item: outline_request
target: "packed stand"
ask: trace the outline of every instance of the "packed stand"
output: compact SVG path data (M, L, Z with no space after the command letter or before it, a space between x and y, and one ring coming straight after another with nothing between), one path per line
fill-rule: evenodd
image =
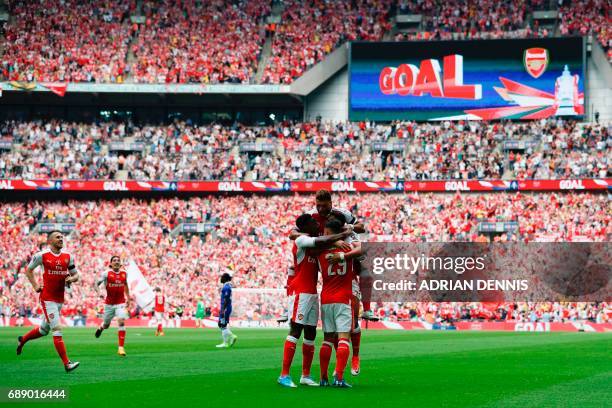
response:
M380 124L365 122L327 122L299 123L283 122L276 125L250 127L238 125L229 127L216 124L200 125L179 121L163 126L138 126L128 122L102 122L90 124L55 121L7 122L0 124L0 137L13 143L11 150L0 150L0 178L46 179L50 178L83 179L188 180L263 181L306 180L365 180L370 181L529 178L552 179L609 177L612 143L608 126L604 124L580 125L573 121L551 119L531 122L453 122L431 123L399 122ZM239 146L244 142L266 143L273 147L266 153L240 151ZM534 141L533 146L521 151L504 151L504 141ZM112 150L113 142L141 143L145 150ZM390 152L375 149L375 142L400 143L402 150Z
M609 0L583 0L573 1L563 0L559 3L563 3L559 10L561 21L559 25L559 30L562 35L578 35L583 36L591 34L597 39L608 53L608 58L612 63L612 14L611 16L612 6Z
M524 179L588 178L605 178L611 176L612 152L612 139L608 127L602 127L596 124L578 126L573 122L565 122L554 126L547 125L543 127L537 136L541 136L541 149L537 151L530 149L522 153L510 152L508 158L513 177Z
M91 319L103 305L93 290L94 279L107 268L111 256L118 253L124 261L134 260L152 287L161 286L170 304L184 306L184 317L190 317L200 296L213 311L218 302L219 276L226 271L233 274L235 288L268 288L283 292L290 259L290 242L287 235L298 215L314 207L314 195L270 196L227 196L209 195L189 199L167 198L149 201L126 199L111 201L88 201L4 203L0 205L0 251L5 255L0 262L0 295L8 299L7 304L15 314L27 316L39 313L37 299L25 277L24 270L33 253L43 247L45 236L32 231L36 224L60 219L76 221L75 231L66 239L65 249L74 254L82 279L67 296L65 311L69 316L81 315ZM481 195L469 194L382 194L336 195L334 205L349 209L361 220L365 220L368 235L363 238L373 241L423 242L480 241L486 238L478 233L476 226L480 220L515 220L519 222L519 231L487 238L497 241L609 241L612 233L611 217L612 205L606 194L578 193L541 194L499 193ZM241 318L247 315L254 319L279 317L283 312L284 303L278 297L273 301L253 300L236 313ZM182 221L216 223L213 231L204 236L171 235L172 230ZM133 301L132 315L142 314Z
M5 25L3 38L0 47L3 51L0 60L0 80L21 81L102 82L107 83L111 82L120 83L124 80L128 69L126 62L128 47L134 28L129 20L136 6L136 1L98 0L85 2L74 0L49 0L34 2L18 0L8 0L11 21Z
M344 42L357 40L372 41L380 41L391 27L389 15L392 0L356 0L351 2L339 1L313 0L304 1L296 0L285 0L281 23L277 25L273 35L272 50L269 62L264 71L262 83L277 83L288 84L318 62Z
M227 82L232 83L250 83L254 78L261 49L265 40L265 29L263 18L270 13L270 0L243 0L230 4L223 0L202 2L191 0L179 2L165 1L144 1L142 6L146 21L139 29L132 50L136 59L132 71L134 83L194 83L211 84Z
M398 14L420 14L424 16L421 30L413 33L398 33L395 37L395 41L416 40L485 39L510 38L545 37L550 34L547 29L538 27L537 20L533 27L526 23L528 13L533 10L541 8L546 3L542 0L505 0L501 1L487 0L458 0L448 1L428 0L416 2L404 0L398 0Z

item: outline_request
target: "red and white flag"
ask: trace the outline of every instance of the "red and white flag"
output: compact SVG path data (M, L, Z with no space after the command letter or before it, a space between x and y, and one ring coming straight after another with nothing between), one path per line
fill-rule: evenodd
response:
M61 97L65 95L67 88L67 83L57 83L43 82L38 84L48 89L52 92Z
M128 276L128 284L131 297L133 295L137 303L145 312L151 310L153 306L155 296L152 289L134 260L130 259L126 269Z

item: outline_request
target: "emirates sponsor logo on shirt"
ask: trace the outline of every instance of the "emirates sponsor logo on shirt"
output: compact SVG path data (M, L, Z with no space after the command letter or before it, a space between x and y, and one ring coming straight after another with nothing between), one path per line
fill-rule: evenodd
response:
M51 275L66 275L69 273L65 270L50 270L46 272Z

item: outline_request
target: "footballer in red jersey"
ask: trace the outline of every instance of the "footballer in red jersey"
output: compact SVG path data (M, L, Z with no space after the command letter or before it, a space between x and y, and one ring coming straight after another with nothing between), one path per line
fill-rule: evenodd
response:
M303 357L302 375L300 381L301 385L319 386L310 376L310 372L314 351L314 342L316 335L316 328L319 316L319 302L317 292L318 270L315 248L321 248L328 247L337 241L345 238L352 232L348 230L325 236L317 236L319 232L319 223L309 214L303 214L296 219L296 227L302 234L294 241L292 249L294 273L288 284L288 314L290 321L290 330L285 342L281 374L278 379L278 383L287 387L296 387L289 374L297 343L303 330L304 336L302 349Z
M325 225L328 220L336 218L343 220L348 226L354 230L353 240L358 240L357 234L365 233L365 227L363 223L358 222L351 212L346 209L334 207L332 201L331 193L326 190L320 190L316 192L315 201L315 209L308 212L319 222L320 234L322 234ZM359 295L363 308L362 318L368 320L374 321L378 320L374 315L371 309L371 298L372 284L373 280L369 273L361 266L361 260L357 259L354 261L356 270L358 277ZM300 233L295 229L290 232L290 239L295 239Z
M39 328L34 328L23 336L18 337L17 355L21 354L24 346L27 342L47 335L51 331L53 335L54 345L68 373L79 366L79 362L73 362L69 360L63 340L60 322L60 314L64 301L64 292L66 287L79 280L79 275L74 262L74 257L62 249L64 245L64 237L61 231L55 230L48 233L47 237L48 249L36 253L27 267L25 273L35 292L40 293L40 301L45 317ZM43 266L43 287L39 285L33 271L39 266Z
M328 374L328 367L334 342L338 339L338 344L336 352L336 364L333 385L342 388L350 387L344 379L344 373L350 353L350 346L349 337L354 328L353 309L353 297L354 259L361 254L361 244L357 242L354 249L347 249L334 247L324 251L317 256L323 284L321 294L321 310L324 340L320 350L321 386L329 385ZM338 220L331 220L326 223L325 234L333 234L342 231L343 223Z
M129 305L129 290L127 282L127 272L121 269L122 266L120 257L115 255L111 257L110 264L110 270L104 272L97 281L95 285L95 289L99 294L99 286L105 283L106 290L106 294L103 323L99 326L95 333L95 337L99 338L104 330L109 328L112 319L116 316L118 320L118 354L121 356L126 356L124 345L126 332L125 327L125 320L128 316L125 306Z
M157 330L156 328L155 336L163 336L165 335L162 324L165 318L165 309L166 301L165 297L162 293L161 288L157 287L155 288L154 309L154 314L157 325Z
M353 291L354 298L353 307L353 312L356 318L354 327L351 333L351 345L352 349L351 374L357 376L360 372L360 357L359 357L361 337L361 331L357 318L359 315L359 301L363 306L363 311L362 318L371 321L377 321L378 319L371 310L371 297L373 280L370 274L362 265L362 258L354 259L355 278L354 276ZM315 200L315 208L309 212L319 223L319 234L323 233L326 222L330 220L337 219L348 228L354 231L346 240L348 242L358 242L359 238L357 234L366 232L363 223L358 222L351 212L346 209L335 207L333 206L332 199L330 192L326 190L320 190L316 193ZM294 239L301 234L295 229L290 232L290 239Z

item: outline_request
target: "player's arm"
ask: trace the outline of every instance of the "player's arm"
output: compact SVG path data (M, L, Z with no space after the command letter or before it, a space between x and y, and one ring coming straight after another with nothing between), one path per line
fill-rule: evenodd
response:
M128 285L126 283L124 290L125 294L126 304L129 305L130 303L130 294Z
M94 283L94 289L97 295L99 296L101 295L100 291L99 286L106 283L107 272L106 274L106 272L102 274L99 279L97 279Z
M332 209L332 212L337 218L344 219L349 228L351 228L355 233L360 234L366 232L364 223L356 221L358 220L354 217L350 211L343 209Z
M361 245L361 242L355 242L351 251L345 253L343 252L328 254L327 253L326 258L330 264L336 264L346 260L354 259L362 255L363 253Z
M36 281L34 275L34 271L38 266L42 265L42 253L36 253L26 268L25 273L28 280L32 286L35 292L39 293L42 289Z
M294 240L295 240L300 236L307 236L307 234L299 231L297 228L292 228L292 229L289 234L289 239L293 241Z
M300 248L321 248L326 247L332 244L337 241L341 240L347 237L351 234L351 231L348 229L336 234L327 235L316 237L312 237L304 235L301 236L296 239L296 245Z
M68 267L69 276L65 278L65 282L69 284L76 282L79 280L79 273L74 263L74 259L71 255Z

